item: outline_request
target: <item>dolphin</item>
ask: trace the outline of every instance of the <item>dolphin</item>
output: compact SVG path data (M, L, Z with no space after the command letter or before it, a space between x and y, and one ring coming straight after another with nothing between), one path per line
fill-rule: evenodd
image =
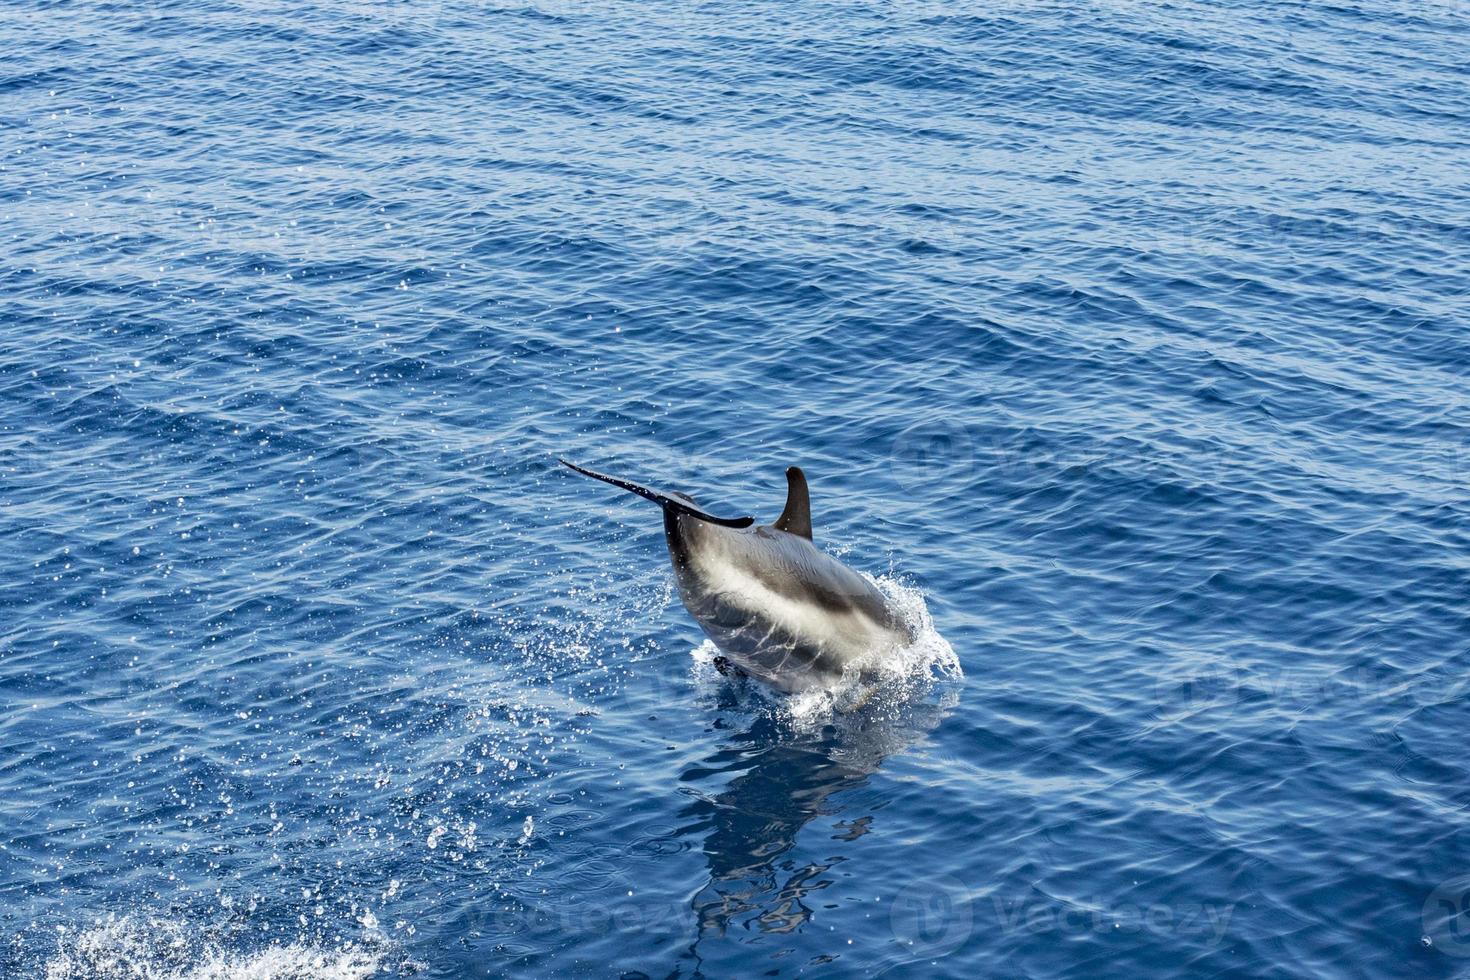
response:
M663 510L665 537L680 595L686 609L735 668L789 694L819 686L829 687L869 665L874 658L914 641L915 631L871 582L813 544L808 487L804 472L794 465L786 470L788 488L785 509L774 523L754 527L753 517L722 518L705 511L687 494L661 492L640 484L590 470L562 459L560 463L583 475L606 482L658 503Z

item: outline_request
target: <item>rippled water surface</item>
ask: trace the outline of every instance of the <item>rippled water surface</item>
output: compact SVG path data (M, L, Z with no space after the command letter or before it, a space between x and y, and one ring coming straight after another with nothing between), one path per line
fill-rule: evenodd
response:
M1470 678L1470 405L1470 32L1463 3L911 3L301 2L20 3L0 19L0 970L5 977L774 976L1464 976L1470 969ZM772 700L719 674L673 589L656 508L555 466L559 455L697 496L710 509L775 518L792 462L811 478L817 543L879 579L930 630L913 672L856 704Z

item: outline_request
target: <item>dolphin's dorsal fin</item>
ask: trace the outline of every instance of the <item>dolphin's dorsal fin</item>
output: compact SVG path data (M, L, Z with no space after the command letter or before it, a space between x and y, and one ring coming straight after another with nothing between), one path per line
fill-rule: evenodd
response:
M802 470L798 467L792 466L787 469L788 494L784 510L773 526L777 529L812 540L812 529L807 481Z

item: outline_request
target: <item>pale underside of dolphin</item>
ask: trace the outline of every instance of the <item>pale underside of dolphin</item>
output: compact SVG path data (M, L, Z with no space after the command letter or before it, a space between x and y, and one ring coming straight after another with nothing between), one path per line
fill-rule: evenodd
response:
M833 683L861 669L885 653L913 641L914 632L870 581L816 547L813 543L808 488L801 468L787 468L788 494L783 514L772 524L756 526L752 517L722 518L703 510L687 494L663 492L562 461L568 468L658 502L664 513L665 536L681 598L690 614L736 668L790 693Z

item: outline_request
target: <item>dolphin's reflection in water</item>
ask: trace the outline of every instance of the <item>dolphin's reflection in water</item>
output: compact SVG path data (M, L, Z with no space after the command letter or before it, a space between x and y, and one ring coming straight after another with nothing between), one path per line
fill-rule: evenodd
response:
M698 944L733 927L765 933L790 933L811 919L810 895L833 884L827 871L850 857L841 854L847 843L835 843L821 860L803 862L788 857L804 827L817 815L832 820L832 841L851 842L881 827L882 797L860 791L887 758L910 750L926 738L958 701L954 691L900 694L881 690L865 707L834 713L817 724L802 724L765 709L732 734L718 750L680 775L691 801L681 815L689 820L682 833L703 839L710 877L692 900L699 935L689 953L699 961ZM720 694L724 717L740 716L741 698L738 686Z

